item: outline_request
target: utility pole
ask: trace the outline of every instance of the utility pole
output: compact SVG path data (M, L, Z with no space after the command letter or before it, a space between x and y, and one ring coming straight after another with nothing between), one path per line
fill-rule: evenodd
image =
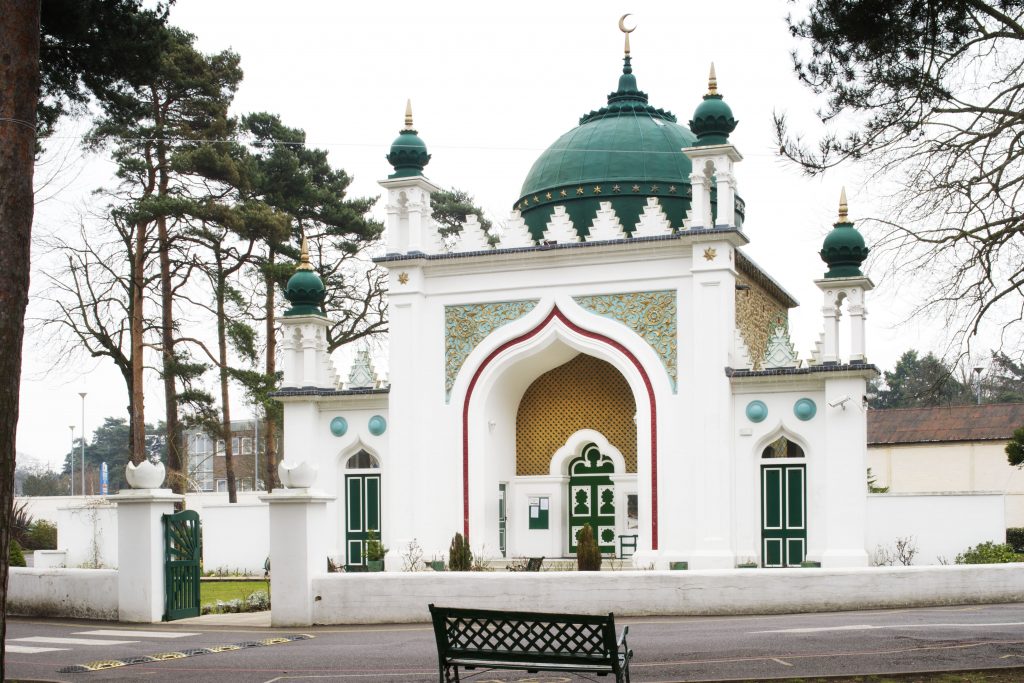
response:
M81 477L81 495L85 496L85 410L85 398L88 392L78 392L82 400L81 405L81 455L80 459ZM72 478L73 476L73 469L72 471Z

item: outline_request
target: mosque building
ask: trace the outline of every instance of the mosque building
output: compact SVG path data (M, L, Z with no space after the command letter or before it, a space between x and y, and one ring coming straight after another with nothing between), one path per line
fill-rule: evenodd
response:
M590 523L603 552L630 558L636 566L726 568L749 562L765 567L798 566L811 560L827 567L866 566L866 381L877 374L865 353L865 295L874 286L859 268L869 252L840 200L839 217L820 250L823 333L810 360L800 361L789 338L788 313L798 303L743 251L749 240L739 185L742 154L729 140L738 123L710 71L708 90L685 125L671 112L655 107L637 84L627 34L622 73L605 106L587 113L535 160L518 193L500 242L492 245L475 216L468 217L454 243L440 236L431 216L431 195L440 190L423 174L431 157L407 110L405 124L386 158L394 170L381 184L387 195L386 255L376 260L389 271L389 383L378 381L368 354L361 351L346 380L340 381L327 351L324 288L305 255L285 294L291 305L282 322L285 471L302 465L317 472L315 487L335 498L328 506L330 545L336 559L351 567L364 565L371 531L389 548L387 568L401 568L400 555L414 538L428 559L443 558L456 531L466 535L474 552L493 557L573 557L578 530Z

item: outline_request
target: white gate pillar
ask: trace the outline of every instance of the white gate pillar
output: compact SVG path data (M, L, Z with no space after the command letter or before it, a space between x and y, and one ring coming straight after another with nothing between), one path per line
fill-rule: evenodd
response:
M305 488L275 489L271 494L260 496L260 500L269 504L269 531L271 574L271 626L303 626L312 624L313 593L311 583L313 578L327 573L328 535L326 504L336 497Z
M173 513L175 504L185 498L167 489L122 489L118 494L109 498L117 503L118 515L118 621L150 623L160 622L164 616L165 596L164 537L162 515Z

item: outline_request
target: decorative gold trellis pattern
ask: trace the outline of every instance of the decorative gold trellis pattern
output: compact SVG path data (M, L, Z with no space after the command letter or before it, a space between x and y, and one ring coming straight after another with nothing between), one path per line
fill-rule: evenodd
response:
M672 390L676 391L677 379L677 313L676 292L672 290L659 291L624 293L606 295L573 297L576 303L587 310L619 321L641 336L659 355L670 379Z
M788 309L780 302L773 297L762 287L751 279L739 274L736 282L749 286L746 290L737 289L735 297L736 303L736 323L747 346L754 369L761 369L770 336L776 327L788 328Z
M573 433L581 429L593 429L604 435L624 456L627 472L636 473L637 453L636 406L634 397L624 377L609 363L585 354L579 354L566 363L545 373L536 379L526 391L520 403L517 416L516 459L516 476L545 475L549 473L550 462L555 451L562 447Z
M446 401L448 399L456 377L465 360L475 347L494 330L529 313L537 305L537 300L512 301L465 305L445 306L446 355L445 378Z

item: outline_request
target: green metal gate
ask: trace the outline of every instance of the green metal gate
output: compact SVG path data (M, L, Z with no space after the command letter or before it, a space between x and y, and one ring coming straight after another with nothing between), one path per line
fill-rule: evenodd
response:
M198 513L193 510L187 510L179 513L163 515L165 560L165 603L164 620L168 621L197 616L200 612L201 525Z
M806 470L804 465L764 465L762 471L762 566L767 567L798 567L805 560L807 532L806 507Z
M381 475L346 475L346 524L347 566L366 566L366 545L371 531L375 532L379 541L381 537Z
M614 553L616 536L615 493L611 476L614 472L614 463L610 457L601 453L595 443L585 445L581 456L572 461L569 466L569 553L577 553L577 535L584 525L589 523L598 542L600 553Z

